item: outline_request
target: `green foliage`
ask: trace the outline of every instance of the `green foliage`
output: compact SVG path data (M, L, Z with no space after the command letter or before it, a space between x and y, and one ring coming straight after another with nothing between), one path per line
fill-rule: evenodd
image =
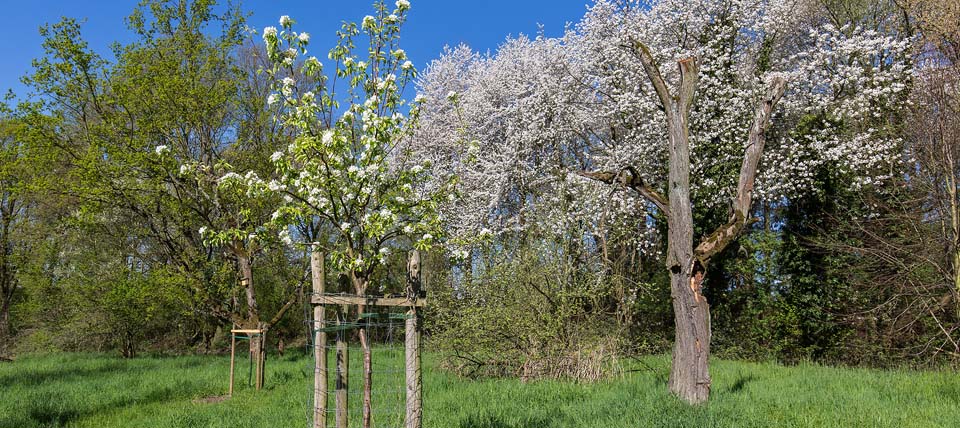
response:
M43 28L45 55L34 62L34 72L23 80L35 93L34 101L21 103L16 113L25 125L24 143L39 154L38 170L50 173L35 183L34 190L48 208L43 217L46 238L59 256L30 268L34 298L42 299L55 289L58 301L78 303L92 314L89 319L48 308L49 321L38 313L44 302L26 302L22 317L32 317L32 330L61 337L56 347L76 349L70 336L91 330L104 334L119 334L116 328L128 328L127 337L152 343L195 344L204 349L218 324L231 321L242 308L232 302L238 287L231 242L203 239L200 228L232 228L252 231L270 219L271 200L249 200L231 189L220 189L210 176L227 166L255 174L273 170L267 156L283 142L272 129L263 101L265 84L257 78L257 49L242 49L244 15L234 7L218 8L213 1L155 1L144 1L127 21L138 39L127 45L114 45L115 63L97 56L83 40L78 22L68 19ZM269 282L261 288L271 309L279 294L287 293L296 263L274 263ZM289 256L282 248L259 245L243 249L268 261ZM177 326L169 336L154 335L150 329L164 324ZM54 328L59 323L66 324L62 332Z
M431 310L427 327L431 334L431 340L444 354L444 367L465 376L517 376L527 379L552 378L572 378L582 380L593 380L617 374L620 368L618 362L622 345L620 331L612 321L603 314L609 298L605 291L576 277L577 273L572 266L538 257L535 248L522 248L510 259L491 251L488 256L478 250L477 256L489 258L486 262L473 265L472 272L454 268L452 277L439 281L442 286L431 289Z
M329 240L318 244L328 255L334 269L350 274L356 293L365 293L367 279L383 264L393 248L414 247L425 251L441 239L443 230L437 207L451 191L455 180L451 177L439 188L429 188L427 184L431 177L430 164L417 162L402 150L401 142L410 136L418 121L420 101L409 103L402 97L404 88L417 74L399 43L399 31L410 6L400 1L395 9L390 11L382 1L375 4L376 16L366 16L359 27L354 23L345 23L338 33L339 42L329 53L328 58L337 64L331 79L322 74L322 63L315 57L308 57L297 63L297 58L306 55L310 34L293 31L294 21L285 15L280 20L281 28L267 27L262 34L272 66L265 69L276 92L268 97L268 104L277 105L279 121L295 135L292 144L271 156L278 178L265 186L289 200L274 216L278 223L319 223L330 230ZM356 54L355 40L363 34L369 41L366 54ZM346 96L333 92L337 81L346 81Z

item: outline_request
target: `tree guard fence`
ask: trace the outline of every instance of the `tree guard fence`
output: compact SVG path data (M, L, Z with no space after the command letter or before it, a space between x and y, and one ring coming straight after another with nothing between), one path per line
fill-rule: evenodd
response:
M405 296L363 296L325 292L323 254L315 250L311 255L313 293L310 298L314 313L306 320L311 332L308 347L312 350L314 379L309 418L311 427L420 428L422 424L422 388L420 355L421 321L425 298L420 285L420 257L417 251L410 252L407 291Z

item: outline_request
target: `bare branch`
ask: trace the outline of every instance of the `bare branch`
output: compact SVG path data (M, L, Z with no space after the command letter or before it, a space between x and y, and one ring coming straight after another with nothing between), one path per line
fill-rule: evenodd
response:
M733 211L731 217L727 223L719 227L711 234L702 240L695 250L695 256L705 264L710 258L724 249L734 239L739 236L745 227L752 223L753 219L749 217L749 212L752 202L752 192L754 187L758 165L765 146L765 132L769 128L770 118L776 105L782 97L786 87L786 81L779 76L772 79L769 83L766 94L757 107L746 145L738 183L737 192L732 201Z
M635 40L634 45L645 71L655 90L667 114L672 114L673 100L666 83L661 74L647 46L641 42Z
M648 200L656 205L660 211L669 216L668 208L669 204L668 200L651 187L646 184L634 168L628 167L619 172L603 171L591 172L581 171L575 172L580 176L603 182L609 184L618 184L626 188L632 189Z
M678 109L684 116L688 115L692 107L694 98L698 83L699 75L699 67L696 58L691 57L680 60L678 63L680 70L680 86L678 96Z

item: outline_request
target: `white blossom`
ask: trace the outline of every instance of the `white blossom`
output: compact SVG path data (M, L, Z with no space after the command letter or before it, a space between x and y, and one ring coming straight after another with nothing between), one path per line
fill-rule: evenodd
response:
M644 42L653 54L671 90L678 79L676 60L694 56L700 66L699 85L690 119L692 199L700 207L725 208L736 190L738 171L758 98L765 92L768 79L775 75L789 78L788 89L775 114L773 131L769 132L755 189L756 196L776 201L815 190L814 171L828 165L870 184L889 172L898 142L887 133L866 130L886 126L877 115L895 108L897 96L909 83L908 41L878 30L837 29L814 20L799 23L796 2L784 0L661 0L644 7L623 7L624 2L597 0L582 20L559 38L510 38L493 55L480 55L463 46L448 50L419 77L417 103L422 105L421 128L408 142L416 157L437 163L431 172L439 186L443 177L457 175L467 199L446 203L442 212L449 222L450 234L469 241L481 227L496 233L537 226L567 237L577 225L584 225L583 234L616 233L617 226L606 220L600 232L599 219L633 219L621 227L645 251L657 251L658 230L645 219L656 207L638 195L572 175L582 165L567 162L572 151L583 155L593 170L619 171L632 166L646 183L665 193L667 152L663 111L633 47L636 40ZM801 137L790 132L804 116L820 112L843 121L844 127L826 125ZM763 72L758 61L765 42L774 47ZM521 222L518 208L522 207L524 217L538 220Z

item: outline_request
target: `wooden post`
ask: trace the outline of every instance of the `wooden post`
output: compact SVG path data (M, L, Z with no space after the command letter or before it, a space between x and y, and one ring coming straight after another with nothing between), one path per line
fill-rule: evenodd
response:
M264 344L263 345L263 341L262 334L256 333L257 340L259 340L259 346L255 347L253 356L254 374L254 388L259 391L260 387L260 350ZM257 326L257 330L259 330L259 323Z
M405 369L406 391L406 405L405 428L422 428L422 385L420 347L420 325L418 318L419 314L415 305L411 305L406 314L405 327ZM421 263L419 251L415 250L410 252L408 267L407 297L412 302L419 298L421 290Z
M229 385L228 396L232 397L234 386L235 355L236 341L236 335L231 330L231 349L230 362Z
M348 370L349 366L348 361L349 357L345 330L341 330L337 332L336 341L336 358L335 401L336 410L335 415L336 428L348 428ZM340 308L338 315L338 325L343 325L346 321L349 308L345 305Z
M262 389L265 379L265 375L266 343L266 336L267 330L263 322L258 322L258 328L260 331L260 342L258 360L258 381L256 389L258 390Z
M314 390L314 407L313 428L320 428L326 427L327 392L327 352L326 348L327 336L322 330L325 326L325 310L323 305L316 305L313 309L315 331L314 340L315 373ZM324 254L315 247L311 253L311 271L313 294L322 295L325 289L324 276Z

